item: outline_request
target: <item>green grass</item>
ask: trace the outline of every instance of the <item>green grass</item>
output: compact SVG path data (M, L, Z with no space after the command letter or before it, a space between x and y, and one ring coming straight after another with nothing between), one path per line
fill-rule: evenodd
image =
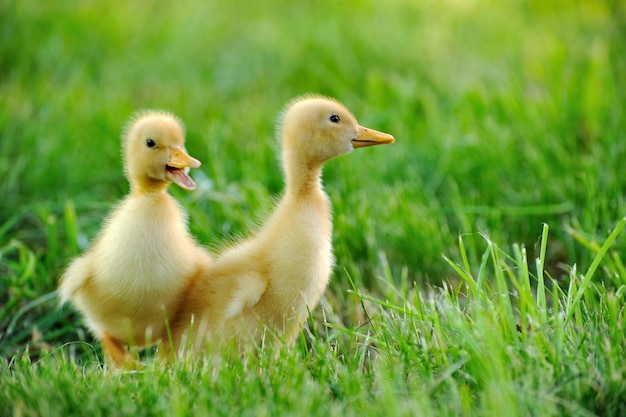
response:
M43 2L6 0L0 8L0 416L71 415L524 415L626 416L625 232L626 196L626 10L621 1L436 1L202 2ZM334 206L336 267L329 290L294 348L264 349L257 356L208 358L167 368L147 360L144 368L129 374L103 368L101 351L72 308L58 308L54 293L62 269L85 248L100 227L103 217L128 189L120 167L119 132L126 119L138 108L164 108L177 114L187 123L187 149L204 164L193 173L200 186L193 194L171 188L189 213L191 230L203 244L215 249L253 228L270 209L282 186L274 130L276 117L288 99L307 92L325 93L344 102L364 125L394 134L396 144L362 150L330 162L324 170L324 184Z

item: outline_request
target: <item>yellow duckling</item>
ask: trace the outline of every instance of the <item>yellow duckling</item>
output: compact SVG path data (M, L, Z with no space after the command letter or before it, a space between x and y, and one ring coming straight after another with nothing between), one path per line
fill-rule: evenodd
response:
M172 322L172 333L176 352L189 346L197 350L208 344L214 346L234 340L241 345L248 339L259 340L265 325L274 334L282 335L291 342L308 316L308 310L316 306L327 286L334 261L331 244L332 220L329 200L322 188L321 177L322 167L325 162L340 155L349 153L355 148L395 142L393 136L360 126L353 115L341 104L331 99L309 95L293 100L283 112L280 133L282 147L282 161L286 184L284 193L273 213L256 235L223 252L204 273L193 280L183 294L179 314Z
M62 303L71 300L84 316L88 326L100 341L107 359L118 367L131 360L125 345L144 346L166 338L166 319L174 316L179 294L191 279L200 274L210 262L209 254L197 244L188 232L186 217L181 207L166 191L171 181L188 190L195 190L196 184L188 175L189 168L199 168L200 162L187 154L184 145L185 137L183 125L175 115L159 111L138 112L129 122L122 135L122 143L125 173L130 183L130 194L110 213L101 231L87 252L72 262L62 278L59 291Z

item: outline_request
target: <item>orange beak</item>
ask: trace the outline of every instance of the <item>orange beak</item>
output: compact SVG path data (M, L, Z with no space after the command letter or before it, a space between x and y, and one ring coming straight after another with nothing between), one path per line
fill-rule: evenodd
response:
M181 187L188 190L193 190L196 188L196 184L188 174L189 168L198 168L202 164L198 160L188 155L184 149L176 148L172 148L170 151L170 157L166 169L168 178Z
M168 166L181 169L188 168L197 168L201 166L200 161L188 155L184 149L179 149L175 148L170 150L170 157L168 162Z
M359 126L359 129L357 138L353 139L352 142L354 148L364 147L385 144L392 143L396 142L393 136L388 134L371 129L365 127Z

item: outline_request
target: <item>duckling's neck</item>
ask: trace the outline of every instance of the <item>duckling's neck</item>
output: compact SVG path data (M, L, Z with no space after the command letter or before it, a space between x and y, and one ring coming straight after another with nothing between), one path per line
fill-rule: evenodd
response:
M313 164L300 161L298 162L292 161L289 163L285 163L286 195L310 196L322 190L321 180L322 166L321 164Z
M141 180L135 180L130 182L130 190L131 194L136 195L158 194L165 193L170 183L166 181L155 180L150 178L142 178Z

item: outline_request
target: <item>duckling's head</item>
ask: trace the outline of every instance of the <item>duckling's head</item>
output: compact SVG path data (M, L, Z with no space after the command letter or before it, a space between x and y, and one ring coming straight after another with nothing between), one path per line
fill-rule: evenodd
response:
M280 126L280 134L284 161L297 158L303 163L311 167L322 164L330 159L343 154L349 153L355 148L382 144L393 143L395 139L391 135L360 126L351 112L338 102L332 99L315 95L307 95L296 99L288 104L282 115L282 122Z
M181 121L175 116L169 113L161 111L143 111L135 114L128 123L122 134L122 142L125 172L133 190L137 192L148 192L166 189L172 181L184 189L192 190L197 186L188 174L189 168L196 168L201 165L199 161L189 156L184 146L185 138L184 128Z

